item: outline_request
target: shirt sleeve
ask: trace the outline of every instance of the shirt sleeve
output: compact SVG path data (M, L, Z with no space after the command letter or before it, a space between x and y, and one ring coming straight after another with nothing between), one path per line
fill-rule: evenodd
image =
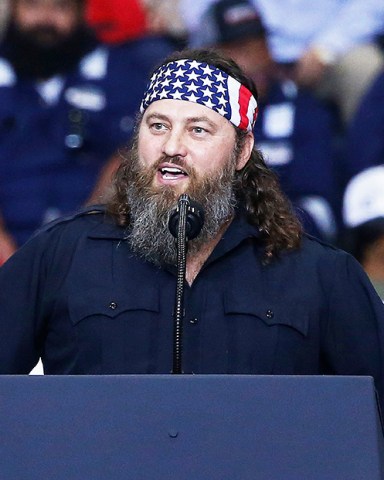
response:
M345 53L350 49L357 45L370 42L379 34L384 32L384 2L381 0L349 0L341 3L343 3L340 8L338 14L334 16L327 26L312 40L312 45L326 50L333 53L336 57Z
M330 292L328 317L323 330L323 349L325 362L330 373L338 375L358 375L373 376L382 407L384 409L384 384L383 380L384 368L384 306L360 264L351 256L347 254L340 254L337 261L332 269L333 281L333 287Z

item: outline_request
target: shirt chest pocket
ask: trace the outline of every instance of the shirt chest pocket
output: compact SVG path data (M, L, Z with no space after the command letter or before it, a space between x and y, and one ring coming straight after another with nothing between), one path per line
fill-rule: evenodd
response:
M93 320L105 320L114 321L142 319L151 315L159 313L159 293L157 289L150 287L129 292L124 292L117 290L111 291L107 291L100 289L92 289L76 292L71 295L69 299L69 309L71 324L77 325L84 321Z
M224 311L227 316L240 323L242 322L259 324L264 328L279 326L291 329L305 337L308 333L309 323L309 316L300 300L296 301L290 301L289 304L280 303L266 299L258 295L251 295L235 294L229 291L224 298Z
M82 371L97 373L140 373L148 371L153 343L159 328L159 293L157 289L149 287L128 292L114 291L105 291L101 289L88 290L74 294L70 297L69 304L70 320L73 327L77 345L78 355L78 361Z
M255 374L272 374L277 364L282 358L286 371L291 371L295 363L296 353L302 349L308 334L309 326L309 316L304 307L297 303L292 302L288 305L271 301L258 295L237 294L230 292L225 296L224 307L230 367L230 371L235 373L244 372Z

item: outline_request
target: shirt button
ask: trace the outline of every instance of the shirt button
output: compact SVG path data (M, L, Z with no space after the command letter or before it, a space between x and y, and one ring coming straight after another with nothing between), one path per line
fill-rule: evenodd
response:
M193 318L189 320L189 323L193 325L196 325L198 323L198 319L197 318Z
M269 310L266 311L266 316L269 320L270 319L274 317L274 313L273 311L269 309Z
M117 303L112 301L111 303L110 301L109 307L110 309L115 310L117 307Z

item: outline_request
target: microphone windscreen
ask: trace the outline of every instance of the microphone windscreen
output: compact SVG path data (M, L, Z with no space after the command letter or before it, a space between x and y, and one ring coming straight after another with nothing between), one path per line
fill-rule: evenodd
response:
M198 236L201 230L204 223L204 211L201 205L196 202L192 200L188 199L187 213L186 218L186 236L188 240L192 240ZM177 206L172 212L170 216L168 226L171 233L176 239L178 235L178 230L180 215L180 206Z

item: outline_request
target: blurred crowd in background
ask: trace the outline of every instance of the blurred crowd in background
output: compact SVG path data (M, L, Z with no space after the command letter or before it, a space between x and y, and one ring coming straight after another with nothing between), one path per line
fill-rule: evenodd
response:
M259 115L255 129L256 145L263 151L267 164L278 174L283 189L292 202L308 233L351 252L363 265L380 295L384 298L384 2L379 0L175 0L0 0L0 265L43 224L60 216L73 213L82 206L102 201L113 173L130 141L142 93L152 70L168 53L187 47L220 49L237 61L254 80L259 90Z

